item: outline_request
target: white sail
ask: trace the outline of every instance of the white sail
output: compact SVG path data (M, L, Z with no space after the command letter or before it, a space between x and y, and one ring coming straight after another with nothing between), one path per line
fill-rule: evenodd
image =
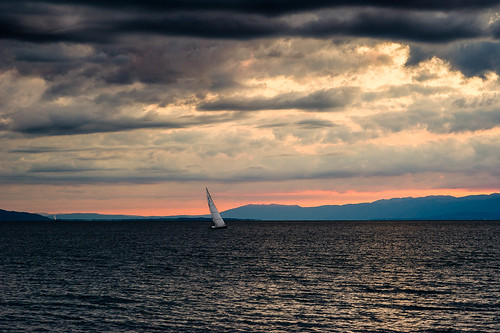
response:
M210 209L211 217L213 222L212 224L212 228L224 228L227 226L226 225L215 205L207 188L206 189L207 198L209 209Z

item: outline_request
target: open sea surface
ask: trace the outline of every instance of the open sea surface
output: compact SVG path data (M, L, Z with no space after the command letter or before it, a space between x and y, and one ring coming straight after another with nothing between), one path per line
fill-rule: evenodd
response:
M0 332L104 332L108 331L171 332L457 332L500 332L500 222L496 221L383 221L367 222L232 222L225 230L210 230L207 222L0 222Z

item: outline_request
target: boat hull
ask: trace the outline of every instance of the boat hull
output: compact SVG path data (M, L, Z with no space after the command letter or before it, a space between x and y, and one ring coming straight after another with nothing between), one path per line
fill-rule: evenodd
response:
M211 229L226 229L227 227L227 225L223 225L225 226L219 226L221 227L215 226L211 226Z

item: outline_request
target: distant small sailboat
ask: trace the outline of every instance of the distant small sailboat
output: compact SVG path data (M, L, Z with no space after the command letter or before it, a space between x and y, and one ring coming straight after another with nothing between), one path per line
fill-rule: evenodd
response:
M207 199L210 212L212 220L212 224L211 229L227 228L227 226L222 218L215 205L208 190L208 188L206 188Z

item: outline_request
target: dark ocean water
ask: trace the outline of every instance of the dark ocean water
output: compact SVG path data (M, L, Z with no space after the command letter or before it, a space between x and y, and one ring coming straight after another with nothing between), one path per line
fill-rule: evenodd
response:
M205 222L106 222L0 223L0 332L46 331L83 332L107 331L241 332L369 332L500 332L500 222L472 222L233 222L224 230L210 230Z

